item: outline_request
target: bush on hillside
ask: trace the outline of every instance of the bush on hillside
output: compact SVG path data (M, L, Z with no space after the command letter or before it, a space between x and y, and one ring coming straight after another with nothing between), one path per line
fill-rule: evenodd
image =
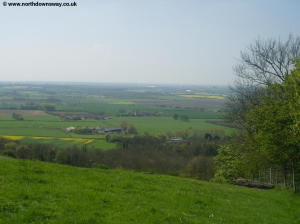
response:
M189 177L190 177L203 180L210 180L214 175L214 164L213 159L212 157L202 156L198 156L194 158L187 164L187 165L185 169L185 174Z

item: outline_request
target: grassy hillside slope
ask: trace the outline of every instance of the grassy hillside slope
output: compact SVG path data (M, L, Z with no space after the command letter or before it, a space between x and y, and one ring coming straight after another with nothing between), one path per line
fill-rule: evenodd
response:
M183 223L189 224L196 223L232 224L236 223L243 224L254 223L287 224L300 223L300 197L289 192L274 190L266 191L221 184L217 184L161 175L150 175L128 171L79 168L75 167L32 161L16 160L0 156L0 223L11 224L44 223L71 224L92 224L103 223L114 224L131 223L144 224L151 223L156 224L168 223L172 224Z

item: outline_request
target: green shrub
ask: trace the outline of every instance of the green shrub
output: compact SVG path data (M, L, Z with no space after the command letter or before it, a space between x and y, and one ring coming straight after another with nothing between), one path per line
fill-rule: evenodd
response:
M16 148L16 154L17 158L26 159L30 159L31 157L31 151L28 146L24 145L18 145Z
M185 169L185 174L190 177L199 179L204 180L210 180L214 175L214 163L212 157L200 156L196 156L198 157L193 158L187 165Z
M16 158L16 152L14 150L10 149L6 149L1 152L2 155L11 157Z
M94 163L93 165L92 163L92 168L104 169L108 169L110 168L102 164Z
M216 171L214 179L214 181L224 182L226 180L227 182L237 178L243 176L241 170L241 152L232 145L227 145L220 147L218 150L218 154L214 159L216 167Z

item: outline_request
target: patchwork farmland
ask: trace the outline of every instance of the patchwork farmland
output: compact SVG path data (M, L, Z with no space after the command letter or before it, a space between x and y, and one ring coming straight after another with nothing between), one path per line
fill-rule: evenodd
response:
M212 123L222 121L222 108L224 104L224 96L226 90L219 89L222 94L217 92L202 94L187 94L184 89L158 87L152 88L133 86L123 86L118 89L106 86L86 87L51 85L44 86L38 85L1 85L0 90L0 136L20 141L24 143L41 142L63 146L76 144L105 149L114 148L115 144L106 142L104 134L83 134L67 131L69 127L79 128L88 127L98 127L103 128L120 127L121 122L126 122L134 126L139 134L147 134L154 135L172 133L176 136L176 132L184 130L210 132L219 131L226 135L232 134L236 130L234 129ZM172 118L174 114L188 117L188 121L176 120ZM23 119L17 119L12 116L14 114L20 115Z

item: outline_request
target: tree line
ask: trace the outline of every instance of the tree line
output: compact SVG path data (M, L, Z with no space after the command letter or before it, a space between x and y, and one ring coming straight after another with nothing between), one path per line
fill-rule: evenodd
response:
M0 138L0 154L16 158L38 160L84 167L117 168L136 170L150 173L154 173L185 176L199 179L208 180L214 176L214 163L213 158L217 153L218 146L227 142L232 138L222 136L218 136L213 133L199 133L195 132L185 136L184 141L177 143L170 142L167 135L152 136L147 134L130 136L124 135L108 135L107 140L117 144L115 149L104 151L100 149L96 150L90 150L84 145L79 147L75 145L65 148L59 148L49 144L39 144L37 143L25 145L17 141Z
M285 41L272 39L266 40L258 40L253 44L248 47L248 50L241 53L241 63L235 67L237 78L236 84L232 89L232 93L227 103L227 119L234 123L241 128L241 132L234 142L220 147L218 154L215 160L217 169L215 178L219 180L230 181L237 177L256 178L264 170L268 169L272 176L272 170L276 170L279 175L283 177L283 186L292 187L295 191L299 191L300 171L300 57L300 38L291 36ZM288 184L288 176L291 176L291 180Z

